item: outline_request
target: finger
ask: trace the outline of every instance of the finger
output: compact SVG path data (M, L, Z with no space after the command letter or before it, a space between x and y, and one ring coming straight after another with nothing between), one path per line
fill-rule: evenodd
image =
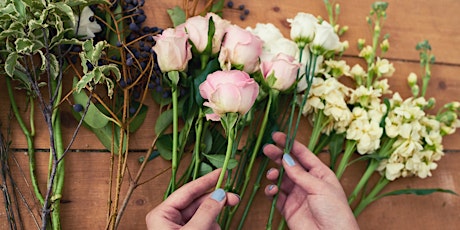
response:
M291 181L297 185L305 191L310 194L317 194L321 192L326 185L322 180L314 176L309 173L296 161L288 154L283 154L283 165L285 169L286 174L291 180Z
M198 198L187 207L186 208L182 210L183 219L187 222L189 221L196 212L201 205L209 196L209 194L206 194ZM227 192L227 197L225 205L228 206L233 206L237 205L240 201L240 196L236 194Z
M210 173L186 184L177 190L173 193L164 201L162 205L169 206L176 209L181 210L187 207L196 199L200 197L215 186L217 180L222 169L216 169Z
M290 177L283 176L283 179L281 183L281 191L288 192L294 187L294 183L288 178ZM271 169L267 171L267 179L271 181L272 183L276 184L278 183L279 171L278 169L272 168Z
M263 151L265 155L273 161L278 164L281 164L282 154L283 156L283 150L279 147L273 144L268 144L263 147Z
M185 226L184 224L184 229L207 229L215 223L217 217L223 208L227 200L227 196L226 192L222 189L217 189L207 197L199 207L196 212L190 220Z
M280 211L283 209L287 196L285 192L281 191L279 191L278 187L274 184L270 184L272 185L267 185L264 192L268 199L273 200L274 197L277 193L278 195L278 199L276 205L276 206Z

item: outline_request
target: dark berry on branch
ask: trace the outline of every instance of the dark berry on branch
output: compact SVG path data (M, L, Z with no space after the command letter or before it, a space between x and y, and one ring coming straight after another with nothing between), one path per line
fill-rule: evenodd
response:
M240 16L240 20L244 21L246 19L246 15L245 14L241 14Z
M144 69L146 68L147 64L145 61L142 61L140 64L141 68Z
M73 106L73 110L76 112L82 112L84 108L83 107L81 104L74 104Z
M148 87L149 89L153 89L155 86L153 82L149 82Z
M244 10L245 9L245 5L243 4L242 4L238 6L239 11L240 10Z
M135 63L134 62L133 57L132 59L131 57L126 60L126 65L131 66Z
M139 99L141 94L139 90L137 89L136 88L133 92L133 98L135 99Z
M233 1L228 1L227 4L228 9L229 8L233 8L234 4Z
M137 110L137 108L133 106L129 108L129 113L131 114L135 114Z
M120 82L119 81L121 87L124 88L128 85L127 84L124 79L121 79Z
M132 0L132 4L136 6L137 4L138 6L138 1L136 0Z
M129 29L136 32L139 31L139 27L138 26L135 22L131 22L129 26Z
M122 45L121 41L117 41L116 44L117 47L121 47Z
M72 48L73 52L81 52L82 50L80 46L76 45L75 44Z
M71 61L74 65L77 61L78 60L76 55L72 55L70 58Z
M251 12L247 9L245 9L244 12L245 15L247 15Z
M138 4L139 6L143 6L145 4L145 0L139 0Z
M146 16L144 15L139 15L138 17L137 15L136 22L136 23L140 24L144 22L146 20Z

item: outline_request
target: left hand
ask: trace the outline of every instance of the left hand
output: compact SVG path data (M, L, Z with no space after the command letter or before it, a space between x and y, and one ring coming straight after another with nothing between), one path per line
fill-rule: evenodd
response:
M146 217L147 229L204 229L221 229L216 220L217 217L225 205L233 206L237 204L240 200L239 196L232 193L228 193L221 189L217 189L209 195L208 191L216 185L221 169L217 169L212 172L189 183L183 186L173 193L164 201L159 205L148 213Z

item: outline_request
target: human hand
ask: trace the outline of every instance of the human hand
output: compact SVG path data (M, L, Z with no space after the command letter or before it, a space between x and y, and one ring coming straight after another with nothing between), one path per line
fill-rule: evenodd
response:
M221 229L216 220L218 215L225 205L234 206L241 200L238 195L231 193L227 193L222 189L217 189L209 195L208 191L216 185L221 169L217 169L212 172L189 183L183 186L173 193L164 201L159 205L148 213L146 217L147 229L210 229Z
M284 217L290 229L360 229L348 204L346 196L340 183L333 172L326 165L301 143L295 142L292 149L291 154L283 154L286 137L285 133L275 132L272 137L276 144L270 144L264 147L264 152L267 156L278 164L282 164L285 170L285 174L282 180L280 193L276 204L278 209ZM265 194L269 197L275 196L279 189L277 186L272 184L265 187ZM270 169L267 173L267 178L276 184L280 172L276 169Z

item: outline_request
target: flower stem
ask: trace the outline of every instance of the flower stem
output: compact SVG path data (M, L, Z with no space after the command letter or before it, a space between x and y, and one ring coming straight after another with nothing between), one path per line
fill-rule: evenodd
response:
M19 111L16 101L14 97L13 89L10 78L6 76L7 89L11 106L15 117L19 125L27 140L28 151L29 169L33 190L35 195L39 201L42 206L44 204L44 200L43 196L40 191L38 184L37 178L35 174L36 168L35 154L34 143L34 120L33 116L34 112L34 104L32 98L30 101L30 128L31 130L30 133L22 118Z
M317 115L318 115L315 120L312 133L310 139L308 146L308 150L309 148L312 152L313 151L316 145L318 140L321 133L321 131L324 127L323 121L324 117L324 114L321 109Z
M278 200L279 195L279 191L273 198L273 200L271 206L269 217L268 222L267 220L266 230L270 230L272 229L272 225L274 216L274 213L276 208L276 204ZM277 184L278 188L280 188L282 180L284 173L284 167L281 167L279 173L278 181Z
M215 188L217 189L221 187L223 181L227 170L228 164L230 160L233 150L233 144L234 140L235 132L234 126L230 126L232 127L228 127L227 132L227 148L225 157L223 165L222 170L218 179L218 181Z
M358 195L367 183L369 179L377 168L379 164L379 161L377 160L372 159L369 164L366 170L358 183L352 192L349 197L348 202L350 204L356 199Z
M363 197L363 198L356 207L353 212L356 218L367 206L378 198L377 196L380 192L389 182L389 181L385 176L381 176L381 177L377 183L368 195Z
M200 170L201 158L201 139L203 127L203 125L202 110L200 109L199 115L197 119L197 123L198 122L195 127L196 137L194 149L194 168L193 175L192 179L194 180L198 178L199 168Z
M356 148L356 141L352 140L347 140L346 146L343 157L342 158L336 171L336 175L339 180L340 180L346 168L347 167L351 157Z
M269 161L269 157L264 156L260 166L259 165L259 170L257 176L252 192L249 198L248 202L245 207L245 209L242 216L238 226L238 230L241 230L243 227L248 214L254 199L260 187L260 184L261 180L265 174L265 171ZM228 228L226 227L226 229L230 229Z
M269 116L273 99L278 93L278 91L270 91L264 115L261 126L260 127L259 134L257 137L255 145L253 149L249 163L246 169L243 186L240 193L240 197L243 198L246 192L246 190L250 181L253 166L258 152L259 152L264 134L266 129ZM233 217L239 207L238 203L231 211L226 221L226 225L229 225L230 224ZM226 227L228 230L227 226Z

